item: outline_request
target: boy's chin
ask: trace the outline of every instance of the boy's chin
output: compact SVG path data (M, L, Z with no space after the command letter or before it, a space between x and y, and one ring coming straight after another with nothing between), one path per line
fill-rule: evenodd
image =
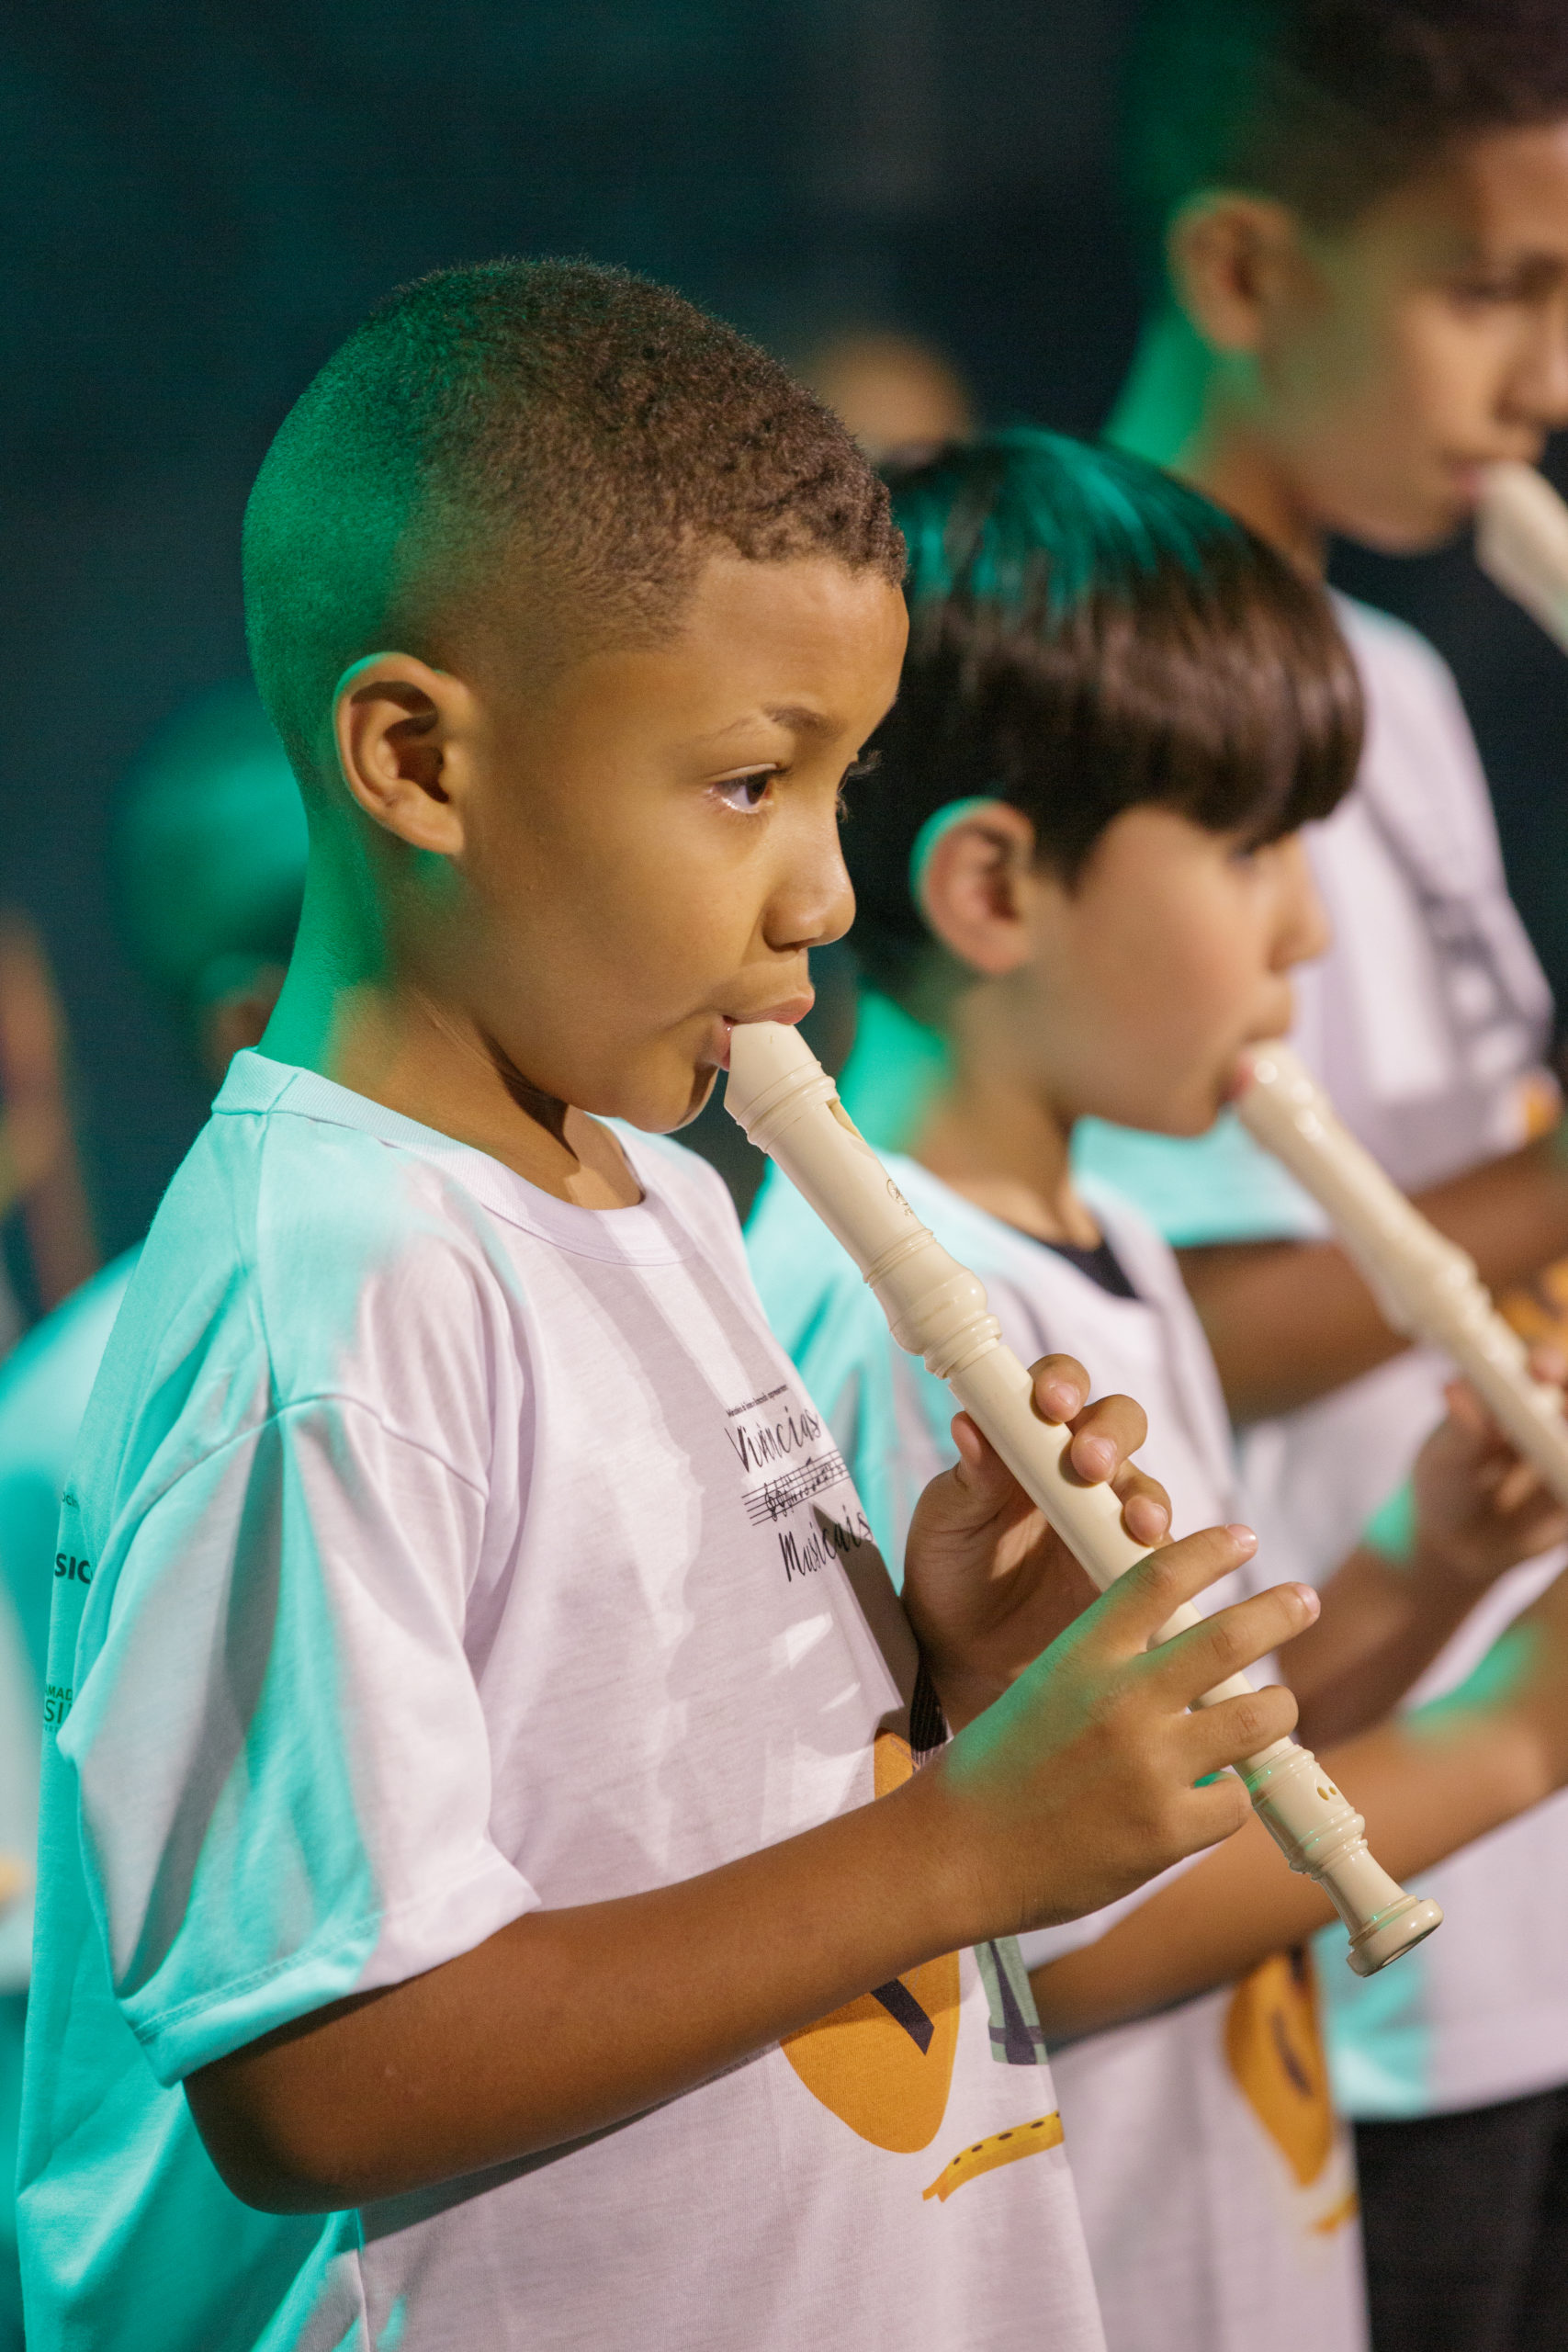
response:
M1460 487L1447 485L1426 493L1412 492L1408 498L1374 514L1347 517L1338 526L1344 536L1378 554L1400 559L1435 553L1449 546L1473 520L1475 501Z
M600 1115L615 1115L642 1131L652 1134L674 1134L694 1122L712 1102L719 1072L709 1065L692 1070L689 1066L685 1069L649 1077L633 1088L627 1088L615 1112Z
M664 1132L671 1132L692 1124L713 1102L721 1073L711 1067L703 1067L694 1072L685 1106Z
M1229 1089L1217 1084L1196 1087L1178 1100L1168 1100L1149 1107L1150 1115L1139 1120L1126 1122L1150 1132L1182 1140L1193 1140L1207 1134L1224 1110L1230 1098Z

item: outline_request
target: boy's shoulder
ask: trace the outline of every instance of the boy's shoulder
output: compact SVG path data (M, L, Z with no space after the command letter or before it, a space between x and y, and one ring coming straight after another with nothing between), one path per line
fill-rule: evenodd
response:
M1400 861L1442 894L1473 898L1478 889L1495 898L1506 891L1495 820L1482 763L1455 676L1435 647L1408 624L1353 600L1337 597L1337 605L1361 676L1367 702L1366 747L1356 790L1322 829L1323 839L1343 838L1343 856L1352 872L1365 860L1367 827L1371 824L1393 848ZM1332 889L1329 902L1339 931L1348 918Z
M247 1052L237 1056L208 1122L173 1181L145 1243L99 1374L79 1449L85 1466L113 1467L113 1485L149 1471L160 1487L220 1446L279 1415L331 1396L372 1413L390 1430L437 1428L479 1456L501 1398L529 1385L533 1317L573 1306L575 1293L608 1264L642 1265L730 1247L740 1282L747 1278L733 1208L720 1179L685 1148L638 1134L627 1143L646 1196L642 1208L601 1214L554 1199L487 1155L309 1071Z
M492 1219L504 1215L518 1186L508 1171L488 1157L312 1073L247 1052L237 1056L206 1126L182 1164L157 1214L130 1287L122 1329L150 1297L181 1287L196 1300L250 1314L260 1322L278 1368L288 1361L290 1335L355 1322L378 1286L394 1285L405 1314L419 1296L439 1295L459 1261L482 1259Z
M1438 754L1439 772L1457 758L1467 771L1480 767L1458 685L1451 669L1437 648L1410 623L1335 591L1335 609L1358 665L1368 704L1368 759L1375 763L1383 749L1407 744L1417 760Z
M1391 613L1335 589L1330 595L1340 628L1354 651L1379 674L1384 673L1429 682L1435 678L1451 683L1452 672L1434 644L1414 626Z
M150 1229L109 1339L75 1451L73 1483L107 1498L162 1493L199 1463L297 1409L331 1397L370 1413L390 1429L433 1424L482 1450L489 1414L486 1371L516 1351L494 1343L509 1315L506 1212L522 1224L524 1187L495 1161L309 1072L248 1052L237 1056L208 1122L177 1170Z

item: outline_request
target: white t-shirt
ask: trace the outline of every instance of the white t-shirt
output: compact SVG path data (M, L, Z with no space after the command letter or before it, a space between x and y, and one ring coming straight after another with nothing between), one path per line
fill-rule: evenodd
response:
M1387 616L1340 597L1336 606L1360 670L1370 717L1365 761L1354 793L1305 839L1335 933L1329 954L1298 974L1296 1044L1349 1125L1408 1191L1440 1181L1523 1142L1531 1102L1540 1102L1551 1005L1545 981L1509 899L1485 780L1450 673L1422 638ZM1444 1905L1445 1928L1396 1967L1365 1983L1326 1966L1330 2047L1341 2104L1359 2118L1394 2118L1486 2105L1568 2081L1568 1793L1444 1863L1420 1883ZM1242 1454L1248 1513L1278 1573L1321 1582L1359 1539L1369 1519L1404 1481L1422 1440L1441 1417L1446 1364L1427 1351L1414 1351L1293 1415L1247 1431ZM1079 1161L1124 1188L1178 1243L1326 1230L1321 1212L1231 1120L1190 1144L1086 1124ZM1412 1704L1453 1686L1562 1564L1555 1554L1505 1578L1412 1696Z
M1056 2106L1014 1946L935 1962L684 2097L571 2146L353 2214L285 2221L247 2211L223 2189L196 2135L179 2085L193 2069L338 1997L439 1966L532 1909L615 1898L699 1873L853 1807L907 1774L908 1635L845 1469L757 1307L732 1211L716 1176L678 1147L632 1142L642 1204L598 1215L557 1201L487 1158L314 1076L243 1053L156 1219L104 1360L62 1514L50 1673L67 1712L45 1760L43 1860L20 2170L28 2341L34 2352L251 2352L401 2345L425 2352L886 2346L1016 2346L1091 2352L1102 2342ZM610 2038L637 2032L636 1954L627 1954L625 2004L603 2021Z
M1277 1960L1235 1986L1052 2053L1110 2352L1357 2352L1366 2336L1348 2138L1330 2106L1309 1963ZM907 1159L888 1162L913 1209L983 1282L1008 1343L1027 1363L1055 1350L1077 1355L1100 1393L1126 1391L1145 1407L1150 1432L1139 1460L1167 1486L1179 1533L1235 1517L1229 1436L1212 1360L1169 1250L1133 1210L1097 1188L1089 1194L1132 1297L1107 1289L1104 1261L1093 1270L1000 1224ZM953 1460L951 1393L893 1344L880 1309L849 1259L788 1184L771 1173L746 1234L760 1294L851 1464L883 1546L898 1557L912 1501L927 1479ZM1136 1895L1091 1917L1022 1941L1032 1965L1092 1940L1143 1899ZM1219 1607L1274 1577L1267 1559L1215 1586L1202 1605Z

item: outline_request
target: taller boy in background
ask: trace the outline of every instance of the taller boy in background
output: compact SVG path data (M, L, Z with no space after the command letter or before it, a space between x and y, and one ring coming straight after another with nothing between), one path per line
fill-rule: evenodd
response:
M1037 2027L993 2056L987 1989L1010 1962L965 1948L1099 1905L1246 1815L1235 1785L1196 1784L1294 1719L1280 1691L1189 1715L1192 1698L1310 1620L1311 1595L1263 1593L1150 1653L1172 1605L1247 1556L1246 1533L1222 1530L1156 1553L1034 1664L1068 1565L990 1453L931 1485L911 1536L901 1611L842 1466L757 1308L723 1189L691 1155L602 1127L591 1112L667 1130L705 1101L735 1022L803 1012L808 952L850 920L835 819L841 779L895 693L904 633L900 548L882 491L837 424L763 356L663 290L579 264L448 272L390 299L326 367L274 443L247 515L247 607L258 678L305 790L312 841L299 939L264 1054L243 1054L158 1216L104 1361L65 1511L51 1658L74 1703L46 1758L42 1887L25 2097L22 2206L29 2346L193 2352L299 2346L727 2347L1099 2346L1100 2327ZM1124 1398L1085 1414L1072 1442L1084 1476L1117 1476L1130 1531L1157 1544L1168 1508L1123 1459L1143 1418ZM982 1675L954 1622L1006 1558L1010 1604ZM1041 1408L1076 1416L1088 1382L1061 1360L1037 1371ZM944 1687L984 1715L927 1764Z
M1111 437L1188 478L1313 569L1335 530L1396 551L1438 544L1466 520L1486 461L1538 456L1546 432L1568 418L1568 15L1555 0L1160 0L1147 10L1134 75L1126 162L1157 289ZM1297 1040L1352 1126L1496 1285L1529 1276L1568 1248L1568 1159L1559 1133L1529 1144L1551 1013L1546 988L1506 894L1484 783L1450 677L1425 642L1381 615L1340 603L1370 707L1368 751L1357 791L1311 843L1336 945L1300 978ZM1568 2295L1568 1812L1561 1801L1435 1878L1450 1927L1388 1983L1354 1990L1336 2018L1341 2095L1358 2117L1375 2336L1380 2346L1506 2346L1533 2261L1554 2267L1558 2307ZM1201 1146L1151 1148L1104 1132L1086 1157L1190 1245L1185 1267L1237 1420L1252 1423L1247 1467L1270 1557L1315 1577L1345 1553L1439 1415L1440 1367L1400 1347L1311 1207L1232 1126ZM1540 1576L1520 1570L1439 1672L1454 1676Z

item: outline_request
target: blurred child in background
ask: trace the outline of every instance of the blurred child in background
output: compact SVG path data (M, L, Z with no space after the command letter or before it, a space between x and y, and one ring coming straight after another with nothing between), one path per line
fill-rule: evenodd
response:
M297 783L253 687L247 683L215 690L182 713L161 732L126 782L114 844L114 889L128 945L139 972L171 1003L214 1086L235 1051L258 1041L278 991L299 917L306 854L305 820ZM105 1346L141 1250L139 1242L80 1287L29 1333L0 1371L0 1852L31 1858L37 1837L39 1709L54 1720L45 1673L49 1612L57 1572L56 1536L69 1459ZM0 1917L0 2352L22 2344L13 2198L21 2053L30 1958L32 1903L18 1898Z
M31 922L16 911L0 916L0 1224L19 1212L35 1293L46 1309L85 1280L96 1265L97 1253L71 1114L64 1018L43 945ZM0 1357L19 1337L22 1318L4 1266L0 1261Z
M868 457L878 465L892 457L913 463L950 441L964 439L976 427L973 395L954 364L931 343L888 329L850 328L829 337L806 352L798 369L803 380L840 418Z
M1555 0L1160 0L1145 12L1125 153L1151 281L1149 312L1111 435L1202 488L1314 571L1333 532L1394 552L1434 547L1464 525L1488 461L1538 458L1547 433L1568 419L1568 15ZM1426 641L1382 615L1338 601L1369 705L1367 749L1355 793L1308 842L1334 944L1300 980L1294 1040L1355 1131L1497 1287L1529 1279L1568 1248L1568 1161L1544 1060L1551 1019L1547 987L1507 895L1484 779L1451 677ZM1385 1983L1358 1986L1335 1971L1333 2033L1342 2094L1362 2122L1361 2170L1377 2346L1483 2352L1547 2340L1568 2300L1568 1806L1557 1804L1450 1866L1432 1882L1450 1925ZM1403 1349L1313 1206L1229 1121L1197 1145L1087 1133L1083 1163L1133 1192L1176 1241L1246 1447L1249 1505L1275 1565L1317 1577L1390 1498L1441 1407L1442 1363ZM1450 1682L1551 1571L1544 1562L1503 1587L1428 1687ZM1407 1534L1397 1503L1373 1530L1395 1560Z
M126 780L115 832L113 888L126 944L137 970L175 1012L209 1081L219 1085L234 1052L259 1040L281 984L300 909L307 831L297 783L254 688L246 682L217 689L183 711L160 733ZM43 1682L55 1532L68 1458L103 1348L139 1253L139 1242L81 1287L32 1332L0 1375L0 1565L17 1608L39 1688Z

